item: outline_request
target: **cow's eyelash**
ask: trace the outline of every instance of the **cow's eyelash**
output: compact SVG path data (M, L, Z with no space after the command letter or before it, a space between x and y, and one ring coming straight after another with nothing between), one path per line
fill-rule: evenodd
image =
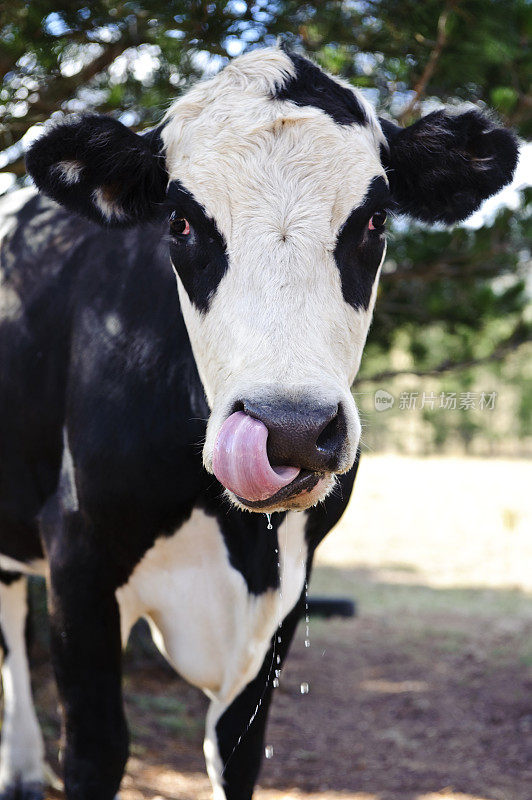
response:
M382 210L386 211L388 214L393 215L397 210L397 203L390 197L388 197L373 204L370 213L370 217L377 211Z

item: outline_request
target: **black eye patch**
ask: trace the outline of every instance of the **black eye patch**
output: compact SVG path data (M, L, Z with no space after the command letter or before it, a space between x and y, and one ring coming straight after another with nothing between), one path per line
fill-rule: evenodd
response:
M385 240L382 234L383 229L368 230L368 223L374 213L378 211L393 210L393 203L389 190L383 177L378 175L371 182L362 203L354 209L340 230L334 252L335 259L340 273L344 300L355 308L368 309L377 270L384 250Z
M174 180L169 186L166 201L167 215L184 219L189 222L190 230L187 236L171 237L169 241L170 256L173 264L193 305L203 313L207 312L218 285L228 269L225 239L218 229L213 219L206 214L205 210L184 187Z

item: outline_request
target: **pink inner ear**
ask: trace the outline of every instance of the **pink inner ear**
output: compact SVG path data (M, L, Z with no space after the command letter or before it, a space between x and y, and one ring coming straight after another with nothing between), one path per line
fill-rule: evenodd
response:
M374 230L375 228L373 224L373 218L371 218L368 224L368 229L370 230Z

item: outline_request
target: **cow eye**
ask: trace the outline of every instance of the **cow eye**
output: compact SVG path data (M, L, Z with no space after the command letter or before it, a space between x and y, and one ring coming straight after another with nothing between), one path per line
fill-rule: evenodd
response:
M384 209L380 209L375 212L371 218L368 225L368 230L378 230L383 228L386 222L387 214Z
M170 231L173 236L187 236L190 232L190 225L187 219L179 217L175 211L171 213L169 221L170 227Z

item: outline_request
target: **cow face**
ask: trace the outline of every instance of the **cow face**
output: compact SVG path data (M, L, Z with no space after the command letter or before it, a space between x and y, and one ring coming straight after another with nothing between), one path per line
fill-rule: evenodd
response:
M475 112L451 116L439 111L404 130L379 119L352 88L328 77L310 62L273 47L240 57L214 78L198 85L172 107L159 130L141 138L108 118L90 117L51 130L31 147L27 165L38 186L60 202L104 224L128 225L165 216L169 230L169 249L184 317L211 412L204 447L204 466L216 474L234 502L248 509L264 511L307 507L324 498L334 485L336 475L352 467L360 439L360 422L350 388L357 373L372 314L380 268L385 253L385 215L391 206L422 220L452 222L465 217L512 178L517 152L514 137Z

